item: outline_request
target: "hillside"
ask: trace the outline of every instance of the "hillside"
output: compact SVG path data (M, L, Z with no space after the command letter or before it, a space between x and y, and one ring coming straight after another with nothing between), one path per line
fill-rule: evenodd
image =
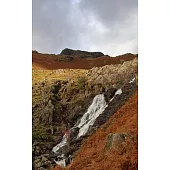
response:
M138 129L138 94L137 90L130 99L113 115L111 117L105 124L86 140L84 142L80 150L77 155L69 166L64 170L123 170L136 170L138 163L138 141L137 143ZM61 167L56 166L55 170L61 170Z
M100 52L93 52L79 51L81 50L74 51L72 50L71 52L66 50L64 52L64 50L60 53L62 54L55 55L57 54L45 54L39 53L36 51L32 51L32 61L33 69L45 69L49 70L60 69L90 69L94 67L100 67L106 65L115 64L119 64L125 61L128 61L133 59L138 55L136 55L129 53L119 56L115 57L111 57Z
M33 170L45 170L57 164L73 168L74 167L74 163L78 158L79 152L85 144L88 139L92 137L96 130L109 120L109 118L117 112L121 106L123 106L134 93L137 88L138 59L136 57L128 61L121 61L119 57L120 64L115 64L105 65L101 67L94 67L90 69L52 69L54 70L43 69L39 64L39 69L33 69L32 94L32 110L33 144L32 148L33 158ZM84 58L78 57L77 60L84 60L91 61L92 58ZM101 59L102 57L97 56L94 60ZM58 61L61 62L69 63L69 61ZM69 140L68 142L67 133L69 133ZM88 169L88 165L84 168ZM38 55L38 52L33 52ZM129 125L125 122L128 128ZM137 127L135 124L133 128ZM107 134L107 132L103 134Z

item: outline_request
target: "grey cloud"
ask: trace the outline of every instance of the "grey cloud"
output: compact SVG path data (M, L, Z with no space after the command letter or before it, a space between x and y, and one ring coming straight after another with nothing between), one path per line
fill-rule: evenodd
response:
M100 19L102 23L106 24L110 24L109 25L114 22L120 22L130 15L130 13L132 13L135 11L137 11L137 5L138 1L136 0L83 0L82 2L81 0L80 6L82 9L83 10L89 12L89 11L98 17L98 19Z
M52 53L59 53L63 49L67 47L71 48L78 49L93 51L101 51L112 56L117 55L124 53L130 52L137 53L137 0L33 0L33 49L37 50L41 52Z
M72 25L71 21L69 20L69 16L71 12L71 4L69 0L56 0L33 0L33 48L38 50L39 51L51 53L55 53L62 49L65 46L73 44L74 47L73 37L75 42L76 40L76 31L77 31Z

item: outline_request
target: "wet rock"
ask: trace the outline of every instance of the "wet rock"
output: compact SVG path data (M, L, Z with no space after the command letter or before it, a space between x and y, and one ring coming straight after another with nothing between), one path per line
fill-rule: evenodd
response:
M43 167L40 167L39 170L47 170Z
M114 96L116 91L118 90L114 88L111 88L107 90L104 94L104 95L106 102L109 102L110 99L114 97L112 96Z

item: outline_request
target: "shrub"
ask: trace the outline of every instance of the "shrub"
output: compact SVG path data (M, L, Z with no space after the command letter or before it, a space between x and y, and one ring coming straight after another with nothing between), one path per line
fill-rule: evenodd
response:
M120 87L123 86L124 83L123 80L119 80L116 82L116 86Z
M79 88L83 88L85 85L86 79L83 75L83 77L79 77L77 81L78 85Z

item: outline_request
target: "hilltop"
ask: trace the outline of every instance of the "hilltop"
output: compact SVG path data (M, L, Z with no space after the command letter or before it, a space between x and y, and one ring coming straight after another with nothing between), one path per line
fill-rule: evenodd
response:
M36 51L32 51L32 63L33 69L44 69L48 70L63 69L90 69L94 67L101 67L105 65L115 64L119 64L125 62L123 61L128 61L133 59L138 56L137 55L129 53L114 57L111 57L107 55L105 55L101 52L89 52L85 51L68 49L64 49L60 54L46 54L40 53Z

